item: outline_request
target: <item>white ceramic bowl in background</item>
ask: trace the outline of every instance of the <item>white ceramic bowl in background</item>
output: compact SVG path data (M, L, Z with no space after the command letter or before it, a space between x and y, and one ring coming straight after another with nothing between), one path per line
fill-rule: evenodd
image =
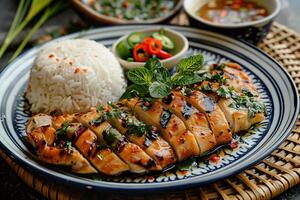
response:
M174 54L172 57L167 59L161 60L162 64L167 68L170 69L176 65L185 55L188 49L189 45L188 46L188 41L185 36L178 32L170 29L168 28L164 28L164 34L168 37L173 41L175 45ZM130 69L138 67L143 67L145 64L145 62L128 62L128 61L121 58L120 57L117 50L117 45L122 41L127 39L127 37L131 34L127 34L119 39L113 44L112 49L113 54L114 54L122 66L126 69ZM148 35L150 35L155 32L157 32L163 27L156 27L158 28L154 28L142 30L137 30L137 32L143 32Z
M269 15L259 20L254 21L235 24L224 24L216 23L203 19L198 14L199 9L211 0L185 0L183 5L185 11L188 15L191 21L192 25L197 26L203 29L207 29L216 32L231 36L238 39L242 39L255 44L262 40L266 35L269 31L273 21L280 12L281 6L280 0L251 0L251 2L254 2L263 7L267 9Z

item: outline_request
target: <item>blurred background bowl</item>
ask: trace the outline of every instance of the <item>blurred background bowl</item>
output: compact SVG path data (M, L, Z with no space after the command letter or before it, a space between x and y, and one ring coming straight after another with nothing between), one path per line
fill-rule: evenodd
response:
M185 11L189 17L192 26L195 26L204 29L227 35L238 39L246 41L250 43L255 44L259 43L268 33L273 22L277 15L279 14L281 6L280 0L253 0L249 2L254 2L263 7L268 11L269 15L259 20L254 21L235 24L221 24L212 22L201 18L198 14L199 9L211 0L185 0L183 4Z
M181 9L183 2L183 0L177 0L176 6L167 14L164 16L152 19L146 20L131 20L119 19L117 18L104 15L101 14L92 9L92 8L84 3L80 0L70 0L70 1L72 5L76 10L80 16L90 21L99 23L104 24L118 25L119 24L152 24L161 23L171 18Z

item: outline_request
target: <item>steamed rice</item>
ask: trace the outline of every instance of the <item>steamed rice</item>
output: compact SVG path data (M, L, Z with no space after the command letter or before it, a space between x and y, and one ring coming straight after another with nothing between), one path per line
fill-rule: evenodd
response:
M62 41L50 44L41 49L37 56L31 69L29 86L26 93L26 97L31 105L31 111L35 113L41 112L48 113L55 111L63 113L72 113L82 111L87 111L90 107L107 103L109 101L117 101L125 90L127 85L126 84L121 66L111 52L104 46L94 41L81 39L75 39Z

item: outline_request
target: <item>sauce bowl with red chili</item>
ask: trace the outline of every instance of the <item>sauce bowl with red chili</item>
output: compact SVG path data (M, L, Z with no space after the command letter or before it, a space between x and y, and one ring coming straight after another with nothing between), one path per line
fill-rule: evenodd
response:
M143 67L144 65L150 58L155 57L161 60L161 61L166 68L170 69L176 65L185 55L188 49L188 42L185 36L178 32L167 28L158 27L134 32L132 32L122 37L114 43L112 47L112 51L120 63L125 69L129 69L139 67Z
M274 20L280 11L281 4L279 0L208 0L184 0L184 8L190 19L192 25L205 29L231 36L232 37L249 42L253 44L257 44L267 35Z

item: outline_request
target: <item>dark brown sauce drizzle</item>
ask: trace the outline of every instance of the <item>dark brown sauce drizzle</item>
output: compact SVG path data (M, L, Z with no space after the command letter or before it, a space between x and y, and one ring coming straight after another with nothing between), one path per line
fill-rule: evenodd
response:
M183 108L182 113L183 117L187 120L189 119L192 113L193 109L191 105L192 104L186 103Z
M162 111L160 118L160 123L163 128L166 128L169 121L172 115L172 113L167 109L163 109L163 113Z
M162 100L162 102L168 105L173 101L173 99L174 95L172 93L170 94L166 97L165 96Z
M80 125L80 127L76 130L72 136L72 139L73 143L76 143L77 139L79 138L81 134L87 130L87 128L82 125Z
M90 157L94 151L96 146L96 141L94 141L90 146L88 150L88 154L87 152L88 157Z
M152 143L152 141L147 137L146 136L143 144L143 145L148 148Z
M98 117L98 118L91 120L89 123L91 126L96 127L100 125L104 120L103 117Z

